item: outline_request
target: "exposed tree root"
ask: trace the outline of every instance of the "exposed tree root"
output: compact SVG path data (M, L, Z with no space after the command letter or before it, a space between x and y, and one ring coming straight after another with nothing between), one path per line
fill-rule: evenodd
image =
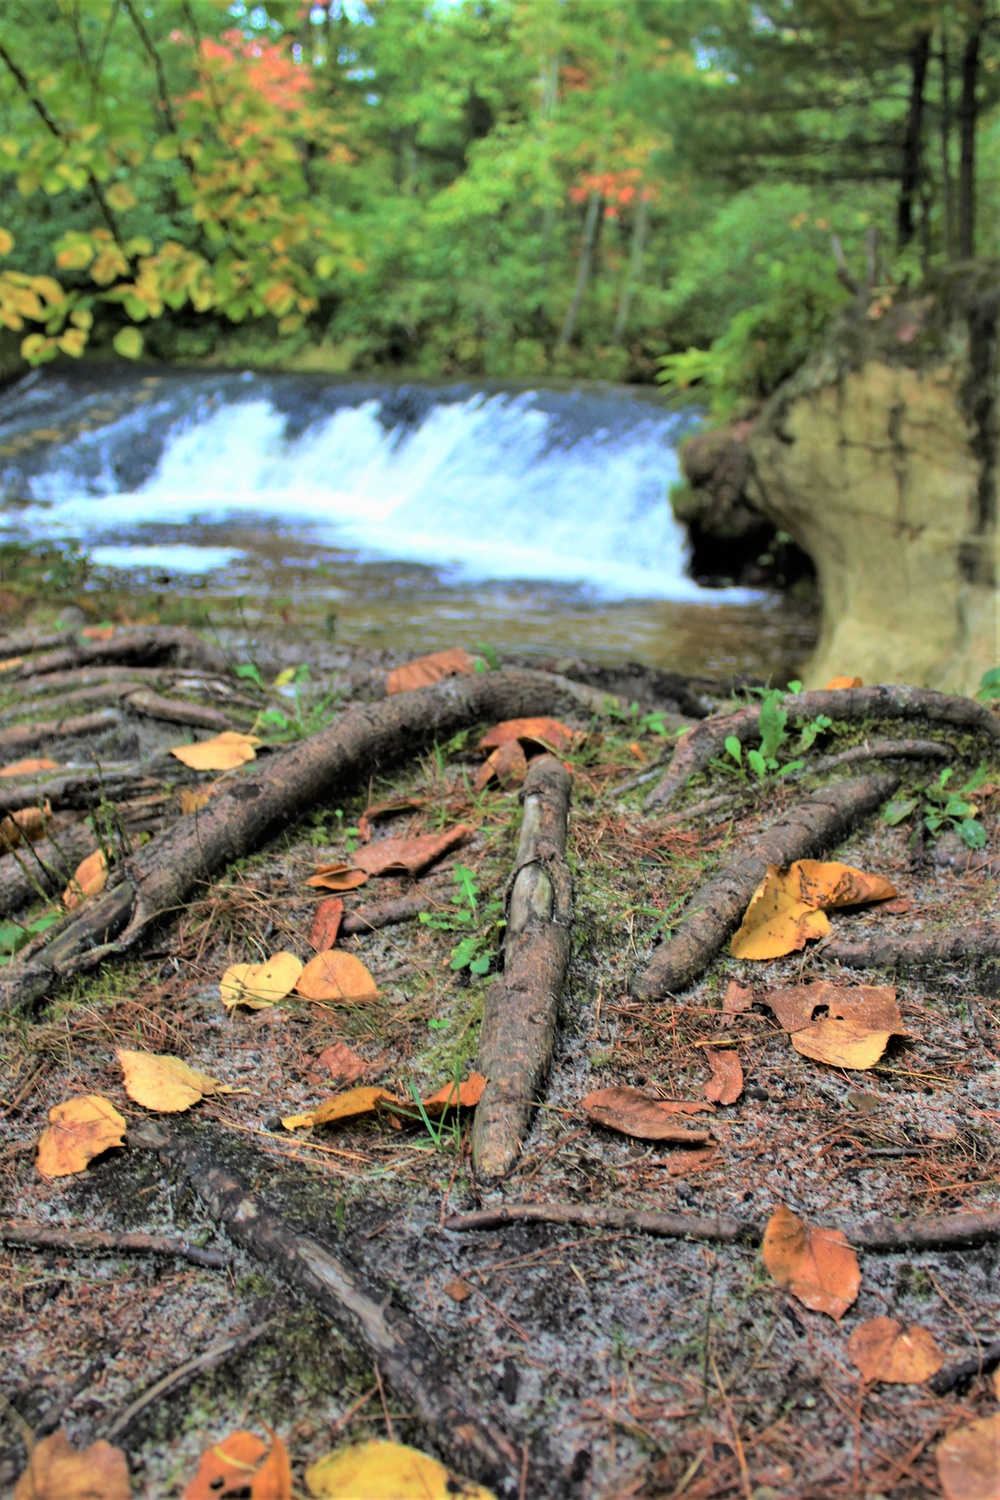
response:
M700 976L728 937L736 930L753 895L771 865L786 866L795 860L813 856L841 841L860 820L876 810L898 785L898 778L890 773L835 782L808 796L755 838L747 851L734 856L691 900L680 920L678 931L655 951L644 975L637 981L634 992L644 999L658 998L678 992Z
M52 929L52 938L28 947L0 977L0 1011L32 1003L51 990L65 975L89 969L107 955L102 946L117 938L116 953L131 947L148 924L179 909L199 886L214 879L233 860L246 856L311 806L352 779L405 757L435 738L445 738L474 722L569 711L582 706L590 713L602 695L558 677L531 671L510 669L445 680L427 688L352 708L330 727L284 751L237 779L205 808L165 831L125 862L121 884L87 901L81 914Z
M120 630L104 641L80 640L76 635L55 637L55 649L34 649L35 654L26 655L23 663L6 674L6 681L16 681L101 663L138 664L150 666L169 665L199 668L213 672L228 672L224 654L185 629L157 626ZM0 650L6 659L24 653L15 646L23 637L16 636L0 639Z
M851 968L889 967L918 965L1000 955L1000 928L988 923L980 923L943 932L907 934L879 934L864 940L840 938L827 943L822 950L823 958Z
M1000 1364L1000 1340L984 1348L978 1356L967 1358L941 1370L927 1381L927 1387L937 1395L945 1395L965 1381L995 1370Z
M560 762L548 754L531 761L523 789L524 814L509 897L504 949L504 973L492 982L486 997L477 1068L488 1080L476 1112L472 1130L472 1153L475 1172L481 1177L502 1177L510 1171L519 1156L539 1089L547 1073L553 1049L559 999L569 957L569 932L573 914L571 877L565 857L571 776Z
M59 830L55 839L41 840L0 858L0 914L4 915L17 910L35 897L50 894L68 884L78 863L96 848L98 842L92 829L83 823Z
M416 892L391 900L362 906L344 916L339 931L347 935L364 933L411 920L438 904L431 896L421 892Z
M121 723L121 715L114 710L107 709L80 716L17 726L0 730L0 761L16 759L25 751L55 740L81 737L102 732Z
M90 809L104 797L127 799L159 791L167 778L176 786L198 781L202 773L189 770L174 759L164 758L142 762L118 763L100 766L93 771L81 771L17 786L0 783L0 817L30 806L41 806L47 801L54 811Z
M141 688L123 700L129 709L143 716L172 723L220 732L233 728L233 722L227 714L216 708L163 697Z
M203 1250L175 1238L135 1232L106 1232L94 1230L74 1230L39 1224L4 1222L0 1224L0 1242L28 1248L48 1249L81 1254L109 1253L114 1254L140 1254L176 1257L198 1266L213 1269L226 1269L228 1257L220 1251Z
M821 758L794 775L808 775L821 774L834 769L884 759L947 760L954 758L954 751L942 742L913 739L900 740L886 740L862 744Z
M980 733L996 747L1000 746L1000 719L971 699L901 685L786 694L783 705L793 723L796 718L810 719L822 713L836 721L881 720L916 720ZM704 768L714 756L723 753L726 737L734 736L743 744L759 736L760 705L756 705L707 719L680 740L665 774L646 801L647 810L666 805L692 776Z
M447 1374L447 1363L421 1326L392 1304L392 1295L383 1288L367 1285L355 1270L320 1241L293 1228L203 1150L167 1130L159 1121L147 1121L129 1131L128 1145L155 1150L164 1166L182 1170L212 1216L235 1242L272 1268L322 1309L348 1340L367 1354L401 1399L416 1413L443 1454L460 1471L498 1490L503 1496L515 1496L520 1455L504 1433Z

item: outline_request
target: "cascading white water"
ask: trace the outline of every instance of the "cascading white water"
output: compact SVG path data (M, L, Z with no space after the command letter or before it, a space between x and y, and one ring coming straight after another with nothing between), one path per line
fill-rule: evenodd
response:
M470 392L466 389L310 387L298 404L294 393L263 377L175 376L148 383L144 403L108 411L106 395L69 396L78 418L73 436L53 436L41 454L0 463L0 493L19 496L18 528L81 537L101 562L194 569L219 566L227 550L191 548L185 530L193 521L261 523L343 550L454 569L466 579L533 579L580 583L606 598L645 597L712 602L748 597L739 591L704 591L686 577L684 534L671 515L667 493L678 472L676 446L685 421L655 403L616 392ZM51 419L55 396L47 394L0 400L0 456L5 435Z

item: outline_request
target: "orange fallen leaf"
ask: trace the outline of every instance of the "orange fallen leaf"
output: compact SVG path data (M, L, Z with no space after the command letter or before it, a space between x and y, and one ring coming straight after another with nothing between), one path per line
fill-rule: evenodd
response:
M251 1481L250 1500L292 1500L292 1478L289 1457L284 1444L277 1434L268 1429L271 1440L270 1451Z
M785 877L789 887L804 904L828 910L843 907L882 901L898 895L895 886L883 877L870 874L840 862L802 859L790 866Z
M332 948L335 944L343 914L343 901L337 898L329 898L320 902L316 909L308 940L309 944L320 954Z
M473 1295L472 1290L466 1282L458 1279L452 1279L445 1283L442 1291L454 1301L460 1303L468 1299Z
M528 717L504 721L492 728L479 742L479 749L488 750L503 746L512 740L519 740L523 746L535 749L569 749L584 738L583 734L555 719L544 717Z
M741 925L730 945L731 955L742 959L763 960L782 956L802 949L811 938L824 936L831 930L825 909L882 900L896 895L896 888L881 876L874 876L838 862L802 860L793 863L786 871L772 865L748 906Z
M368 876L364 871L353 868L343 863L318 866L316 874L305 881L309 887L339 891L347 891L356 889L367 882Z
M415 875L467 840L473 831L468 825L460 824L440 834L419 836L411 838L392 838L380 840L356 851L351 857L355 867L372 876L396 873Z
M83 902L88 896L96 894L103 890L107 884L108 872L107 856L103 849L98 849L84 859L78 866L70 883L63 893L62 902L66 910L73 910Z
M372 831L371 824L383 817L398 813L415 809L423 806L423 799L414 797L400 797L369 806L359 817L357 827L360 841L366 843L371 841Z
M839 986L827 980L810 984L773 990L760 997L773 1010L782 1028L788 1032L794 1048L803 1055L830 1065L853 1069L869 1069L881 1058L892 1035L907 1035L896 1000L896 989L891 986Z
M405 1102L389 1091L375 1086L361 1086L331 1097L312 1112L311 1120L314 1125L327 1124L375 1112L383 1102L401 1105Z
M116 628L113 624L105 626L90 626L82 628L79 633L84 640L99 642L105 642L113 638Z
M22 666L24 661L23 657L18 656L0 661L0 673L14 670Z
M206 740L187 745L172 747L169 753L191 769L202 770L229 770L254 760L256 748L261 742L258 737L236 731L224 731L218 735Z
M938 1446L935 1453L940 1482L946 1500L1000 1500L1000 1411L952 1431Z
M285 998L295 986L304 966L296 955L283 950L261 964L240 963L231 966L220 981L220 993L224 1004L229 1008L242 1005L252 1009L266 1008Z
M825 685L824 690L837 690L857 688L863 686L863 682L860 676L848 676L835 676Z
M0 769L0 777L7 777L25 774L32 774L42 771L57 769L58 763L50 759L41 757L23 759L10 764Z
M37 1442L31 1451L26 1469L19 1478L13 1492L14 1500L130 1500L132 1492L127 1459L121 1450L102 1440L81 1451L72 1447L63 1429Z
M19 810L0 820L0 849L15 849L25 842L32 843L46 835L46 823L51 814L51 805L46 801L43 807L30 807Z
M706 1145L713 1139L707 1130L688 1130L677 1120L677 1116L711 1111L712 1106L702 1101L671 1101L655 1100L634 1087L616 1086L591 1092L582 1102L582 1107L591 1121L638 1139L671 1141L691 1145Z
M474 785L477 791L481 791L494 780L503 788L522 784L527 773L527 762L520 740L515 738L500 746L490 754L477 774Z
M744 1077L741 1063L736 1051L714 1047L707 1047L702 1050L712 1073L712 1078L704 1085L704 1094L707 1101L727 1105L735 1103L741 1095L744 1084Z
M367 1002L378 998L378 990L374 979L364 964L354 955L341 950L330 949L319 953L302 968L294 983L295 992L307 999L320 1002L349 1004Z
M468 1079L457 1085L452 1081L430 1096L422 1100L424 1108L430 1113L443 1113L450 1107L474 1108L479 1102L487 1081L483 1075L473 1072Z
M48 1124L41 1135L35 1165L41 1174L48 1177L61 1177L82 1172L90 1161L110 1148L123 1144L127 1123L109 1101L98 1095L87 1094L73 1097L49 1109Z
M388 677L386 689L388 695L415 690L432 684L448 676L472 673L475 669L475 660L462 648L452 648L415 659L391 671Z
M777 1285L793 1294L805 1306L839 1320L856 1299L860 1289L861 1277L855 1252L840 1231L810 1227L782 1204L772 1215L766 1227L762 1247L764 1265Z
M723 998L722 1007L723 1014L732 1015L740 1014L752 1009L754 1001L753 991L748 987L741 986L734 981L729 981Z
M249 1494L251 1500L292 1500L291 1473L287 1451L281 1439L269 1429L270 1446L248 1431L238 1431L203 1452L196 1475L183 1492L183 1500L224 1500L230 1496Z
M928 1330L916 1325L907 1326L895 1319L879 1316L860 1324L852 1333L848 1342L848 1354L866 1382L922 1384L943 1367L944 1357L933 1336Z
M180 801L182 815L190 815L199 811L207 805L211 799L212 793L209 789L197 790L183 787L180 791Z
M366 1064L346 1043L338 1042L322 1050L315 1059L316 1063L333 1077L344 1083L352 1083L365 1072Z

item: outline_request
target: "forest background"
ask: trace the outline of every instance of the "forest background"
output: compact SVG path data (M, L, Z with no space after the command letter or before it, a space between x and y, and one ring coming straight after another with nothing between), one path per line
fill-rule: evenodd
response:
M722 412L765 395L808 354L833 312L860 286L873 291L873 317L893 290L997 244L1000 216L1000 26L985 0L331 0L326 4L201 0L6 0L0 35L0 317L6 365L102 355L303 369L511 377L703 382Z

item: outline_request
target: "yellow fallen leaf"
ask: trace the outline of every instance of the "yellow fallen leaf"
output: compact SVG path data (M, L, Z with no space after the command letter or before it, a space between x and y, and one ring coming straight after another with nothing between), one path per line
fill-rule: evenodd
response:
M199 770L227 770L255 760L255 749L261 742L258 737L236 731L224 731L213 738L193 744L172 747L169 752L189 768Z
M108 1100L92 1093L73 1097L53 1107L48 1114L49 1123L41 1135L36 1161L37 1170L46 1177L73 1175L83 1171L91 1160L108 1149L122 1144L127 1126L125 1120Z
M287 996L295 986L304 966L294 954L283 950L261 964L238 963L232 966L225 973L220 983L220 993L224 1004L230 1009L238 1005L254 1009L269 1007Z
M762 1257L766 1268L777 1285L790 1292L805 1306L839 1320L856 1299L860 1288L861 1278L856 1255L841 1231L810 1227L782 1204L772 1215L766 1227L762 1245Z
M361 1086L331 1097L311 1113L313 1125L327 1124L360 1115L372 1113L385 1101L400 1105L404 1102L399 1097L384 1089L373 1086Z
M827 910L890 899L898 894L896 887L884 877L873 875L837 861L821 861L804 859L795 862L790 866L784 878L790 891L804 904Z
M299 1129L311 1127L314 1122L312 1112L308 1113L293 1115L282 1118L281 1123L284 1128L289 1131L294 1131Z
M14 1488L14 1500L130 1500L132 1491L127 1460L123 1451L100 1439L85 1450L74 1449L61 1429L34 1444L27 1467Z
M295 985L296 993L308 999L319 1002L348 1004L371 1001L378 998L378 990L374 979L364 964L354 955L338 949L331 949L318 954L305 965L298 976Z
M793 897L776 879L780 872L772 865L749 905L740 928L731 941L730 952L736 958L760 960L783 956L803 948L810 939L825 936L830 930L829 920L823 912L814 910Z
M108 876L108 865L106 853L103 849L98 849L84 859L78 866L70 883L63 893L62 900L64 907L68 910L73 910L83 902L87 897L98 893L105 888Z
M1000 1411L958 1428L945 1437L935 1450L938 1472L945 1500L1000 1500Z
M436 1460L408 1446L381 1440L371 1440L328 1454L307 1468L305 1478L309 1494L316 1500L495 1500L495 1495L481 1486L460 1480Z
M229 1090L215 1079L197 1071L176 1056L152 1054L116 1048L116 1054L123 1070L125 1090L129 1097L147 1109L168 1113L185 1111L204 1097Z
M288 667L280 672L275 678L272 684L272 688L281 688L293 684L299 669L296 667Z
M879 1316L860 1324L852 1333L848 1342L849 1357L867 1382L922 1384L943 1367L944 1358L932 1334L918 1325L906 1326L895 1319Z
M187 788L181 788L180 795L181 811L183 815L189 815L198 811L207 805L211 799L211 792L207 790L197 791Z

